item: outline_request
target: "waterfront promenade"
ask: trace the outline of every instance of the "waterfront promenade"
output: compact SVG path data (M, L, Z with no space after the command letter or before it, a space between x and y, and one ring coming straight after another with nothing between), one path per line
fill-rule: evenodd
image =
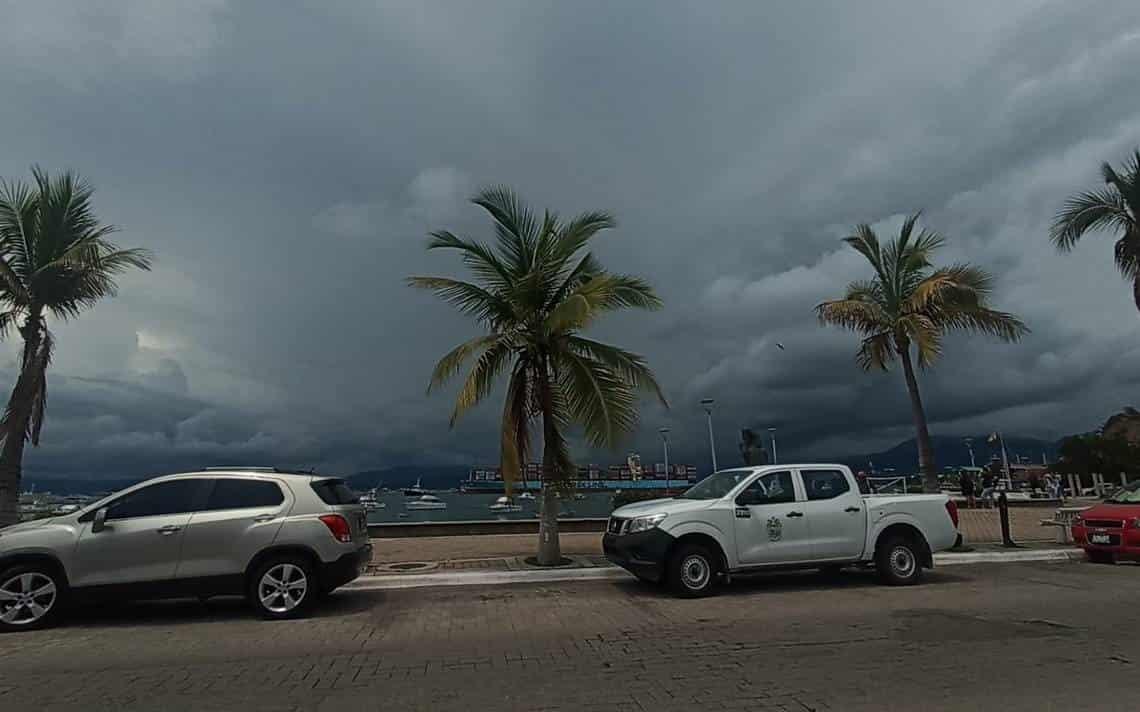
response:
M59 629L0 637L0 709L11 710L333 710L690 710L694 709L809 710L1112 710L1133 697L1140 654L1140 610L1129 602L1139 567L1057 562L946 567L932 572L925 585L909 588L882 588L868 572L829 577L813 573L772 576L737 582L714 599L678 600L633 580L374 592L342 590L312 619L280 623L258 621L237 601L147 603L89 612Z

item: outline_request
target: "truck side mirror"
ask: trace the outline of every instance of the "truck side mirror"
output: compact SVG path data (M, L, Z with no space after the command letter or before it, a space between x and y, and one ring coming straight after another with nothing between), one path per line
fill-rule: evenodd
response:
M759 493L754 490L747 489L738 495L735 501L736 505L741 506L747 506L754 505L759 503Z
M103 531L106 527L106 523L107 509L104 507L96 511L92 523L91 529L92 533L97 533Z

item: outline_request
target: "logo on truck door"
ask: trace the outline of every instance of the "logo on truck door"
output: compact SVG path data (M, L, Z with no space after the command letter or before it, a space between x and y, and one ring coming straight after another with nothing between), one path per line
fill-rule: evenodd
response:
M766 527L768 535L770 541L779 541L782 537L782 523L779 518L773 516L768 519Z

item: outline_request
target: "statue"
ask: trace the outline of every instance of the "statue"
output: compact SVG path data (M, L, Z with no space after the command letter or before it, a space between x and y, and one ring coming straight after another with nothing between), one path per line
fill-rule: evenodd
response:
M741 432L741 441L739 444L739 448L744 464L751 466L764 465L768 464L768 455L762 444L760 439L754 431L750 429L743 429Z

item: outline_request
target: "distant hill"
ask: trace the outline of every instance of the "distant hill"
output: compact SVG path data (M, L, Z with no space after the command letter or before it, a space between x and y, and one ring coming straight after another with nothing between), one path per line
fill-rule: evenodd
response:
M854 469L866 470L871 462L876 470L893 469L900 473L912 473L918 471L918 456L916 440L912 438L884 451L858 456L839 458ZM1042 454L1052 462L1057 456L1058 442L1011 435L1005 437L1006 448L1011 463L1016 463L1019 456L1024 458L1026 462L1041 463ZM971 462L969 450L964 441L965 436L931 436L937 468L969 466ZM983 466L994 457L1000 458L1000 446L987 444L987 434L972 435L975 461L978 466Z

